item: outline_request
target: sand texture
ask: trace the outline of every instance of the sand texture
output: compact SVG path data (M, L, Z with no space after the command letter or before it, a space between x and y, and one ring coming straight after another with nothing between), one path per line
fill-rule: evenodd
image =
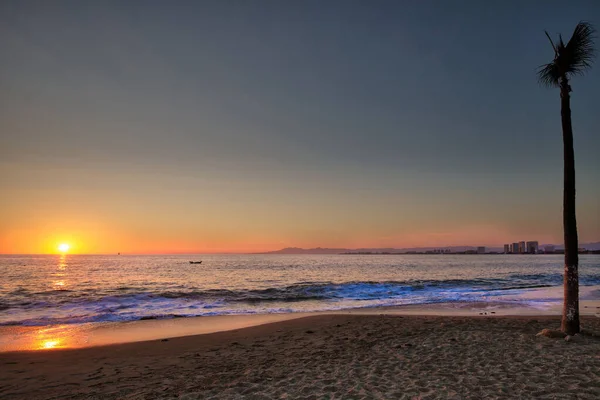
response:
M586 335L564 340L535 335L544 328L558 328L559 317L452 317L368 315L324 315L280 322L233 331L170 339L72 350L0 353L0 398L5 399L218 399L496 399L600 399L600 338ZM585 329L600 333L600 318L588 317L583 320Z

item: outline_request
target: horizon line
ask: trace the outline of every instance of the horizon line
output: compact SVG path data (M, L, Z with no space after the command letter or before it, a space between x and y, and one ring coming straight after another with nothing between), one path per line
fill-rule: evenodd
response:
M149 255L177 255L181 256L188 255L242 255L265 254L276 252L287 249L313 250L320 249L345 250L362 250L366 249L373 250L396 249L396 250L411 249L427 249L432 248L436 249L462 247L471 247L475 248L480 247L493 247L502 248L504 244L500 245L460 245L438 246L424 246L402 247L356 247L352 248L340 247L313 247L307 248L291 246L281 248L274 250L256 251L250 252L244 251L240 252L236 251L214 252L135 252L127 253L129 252L79 253L0 253L0 256L43 256L80 255L109 256L116 256L121 255L126 256ZM549 246L547 245L560 246L565 243L558 244L549 243L539 245L541 246ZM587 243L600 243L600 240Z

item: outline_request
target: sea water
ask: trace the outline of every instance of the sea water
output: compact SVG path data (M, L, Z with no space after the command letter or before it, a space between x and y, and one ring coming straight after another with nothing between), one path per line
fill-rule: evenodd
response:
M85 255L22 255L14 256L2 255L0 259L0 325L44 325L218 315L320 311L367 307L448 302L468 302L512 301L516 298L528 298L527 302L545 304L558 299L521 296L540 287L552 288L562 285L563 256L559 255L193 255L123 255L119 256ZM600 285L600 255L580 255L580 285ZM202 260L202 264L189 264L197 260Z

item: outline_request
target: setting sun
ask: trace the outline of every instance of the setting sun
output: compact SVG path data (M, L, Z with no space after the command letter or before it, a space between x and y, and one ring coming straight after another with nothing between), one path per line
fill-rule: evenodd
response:
M68 252L70 248L69 244L63 243L58 246L58 250L63 253L64 253Z

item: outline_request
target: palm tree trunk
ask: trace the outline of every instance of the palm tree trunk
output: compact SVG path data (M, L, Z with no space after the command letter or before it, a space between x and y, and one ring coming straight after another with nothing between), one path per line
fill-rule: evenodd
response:
M567 78L563 77L560 84L561 94L561 113L564 153L564 177L563 210L564 241L565 251L564 280L564 301L561 330L567 334L572 335L580 331L579 306L578 251L578 240L576 220L576 210L575 169L572 126L571 122L570 95L571 89Z

